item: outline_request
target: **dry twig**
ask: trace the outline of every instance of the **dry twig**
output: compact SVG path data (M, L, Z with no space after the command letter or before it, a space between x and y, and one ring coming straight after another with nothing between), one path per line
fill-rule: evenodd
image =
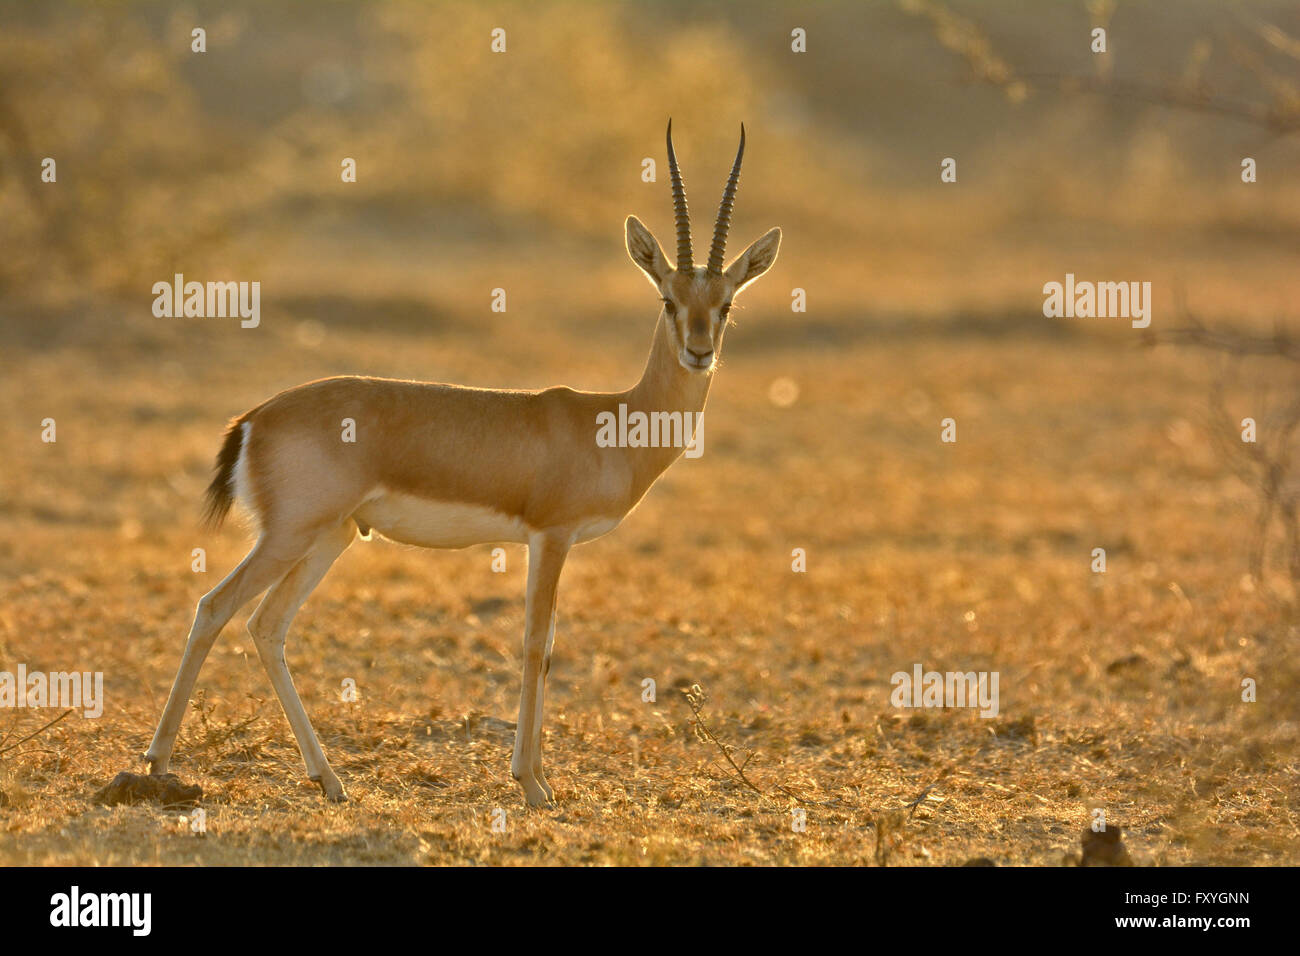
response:
M34 738L66 717L73 712L73 709L68 709L39 728L35 731L7 746L0 747L0 757L10 752L22 744ZM5 740L9 739L7 734Z

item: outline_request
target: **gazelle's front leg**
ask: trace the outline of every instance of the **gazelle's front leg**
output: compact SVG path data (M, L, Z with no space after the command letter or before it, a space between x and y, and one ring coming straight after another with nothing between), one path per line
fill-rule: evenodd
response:
M515 745L511 765L512 775L521 783L529 807L545 806L553 801L553 793L542 772L540 746L545 683L552 643L558 579L572 541L570 533L548 532L533 534L529 540L529 563L526 602L522 684Z

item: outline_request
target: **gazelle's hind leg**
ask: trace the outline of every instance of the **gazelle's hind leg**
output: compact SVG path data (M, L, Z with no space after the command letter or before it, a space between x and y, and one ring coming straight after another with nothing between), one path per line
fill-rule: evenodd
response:
M349 521L322 534L309 551L286 575L273 586L249 620L247 625L261 659L294 733L310 778L319 783L327 799L336 802L346 799L343 787L330 767L291 678L284 655L285 639L294 616L334 563L355 538L356 530Z
M297 535L283 533L276 535L264 534L237 568L199 601L179 668L150 747L144 756L153 774L166 774L186 708L200 669L221 630L239 608L280 579L310 548L315 538L312 533Z

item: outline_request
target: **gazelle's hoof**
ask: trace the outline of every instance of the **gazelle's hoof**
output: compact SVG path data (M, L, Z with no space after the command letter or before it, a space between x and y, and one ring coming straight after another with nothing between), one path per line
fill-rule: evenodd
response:
M530 809L554 809L556 805L554 801L554 792L544 779L528 775L517 778L524 792L525 800Z
M331 773L327 776L314 776L310 778L320 786L323 794L327 801L334 803L346 802L348 798L342 785L336 776Z
M141 759L148 765L150 775L165 775L168 771L168 760L160 760L152 751L148 751L141 755Z
M537 782L544 792L549 803L554 806L555 798L553 789L545 778L539 774L537 777Z

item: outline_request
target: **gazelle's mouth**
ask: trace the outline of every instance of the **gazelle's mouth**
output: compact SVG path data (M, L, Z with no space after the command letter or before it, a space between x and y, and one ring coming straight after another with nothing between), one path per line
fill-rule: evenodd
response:
M715 361L715 353L710 355L706 358L701 359L683 350L679 355L679 361L681 365L689 371L700 372L705 372L709 371L714 367Z

